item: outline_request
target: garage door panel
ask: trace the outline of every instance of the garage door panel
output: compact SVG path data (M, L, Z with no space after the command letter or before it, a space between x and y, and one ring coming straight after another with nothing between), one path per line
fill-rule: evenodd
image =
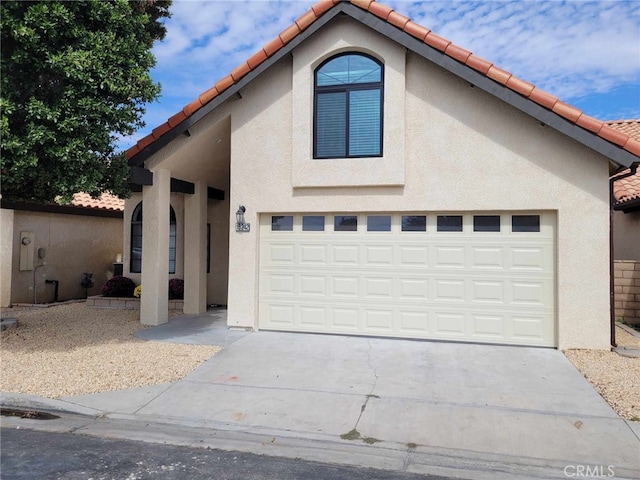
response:
M326 265L327 261L327 249L326 245L316 244L303 244L299 246L300 252L300 265L307 265L311 266L322 265Z
M359 255L359 245L338 244L332 246L332 258L331 256L332 265L337 266L354 266L360 264Z
M399 331L414 333L420 336L426 336L429 331L429 313L425 311L417 311L399 310Z
M331 279L332 286L331 290L331 294L335 296L358 298L359 294L359 277L355 276L332 276Z
M327 292L327 275L313 275L299 274L300 282L299 295L325 296Z
M394 250L392 245L364 245L364 247L366 258L365 260L367 265L377 266L378 265L385 265L390 266L394 264L393 257L393 250Z
M464 269L466 263L465 256L466 246L452 246L436 245L434 247L435 259L434 268L443 268L450 269L448 268Z
M294 275L275 274L271 274L269 277L269 292L273 294L284 294L293 295L295 292L294 286L295 284L295 279Z
M504 303L505 299L505 282L499 281L473 280L471 282L473 286L473 302L491 303L499 305Z
M359 313L357 308L333 307L329 309L330 313L329 317L331 320L330 326L335 327L335 331L347 331L354 332L358 330L358 323Z
M506 323L504 315L489 315L475 314L473 317L472 327L474 336L483 338L492 339L496 342L505 337L506 331L505 325Z
M541 213L540 232L511 232L511 217L508 212L501 214L501 232L474 232L472 226L473 214L464 214L464 232L436 232L436 214L427 214L427 231L401 231L401 214L392 215L391 232L366 232L366 214L358 215L358 231L333 232L331 215L325 214L326 231L304 232L301 228L301 218L294 217L294 231L270 231L270 216L261 223L259 327L265 329L369 335L547 346L555 346L555 266L554 214Z
M386 298L390 299L395 297L394 292L394 283L393 278L385 277L372 277L368 276L363 279L364 285L364 296L368 298Z
M435 279L435 300L439 302L458 302L463 303L465 300L465 280L447 279Z
M472 268L477 269L504 269L505 261L505 248L498 246L481 246L479 247L471 247L472 257Z
M399 296L400 300L418 300L420 301L429 299L428 291L429 280L426 278L406 278L398 278L398 282L400 287L400 292Z
M392 309L374 309L364 308L364 320L365 324L364 327L368 330L375 331L381 333L389 333L393 332L394 313Z
M326 319L326 309L322 307L302 306L300 308L300 322L303 327L310 327L314 329L317 327L324 327Z
M434 334L441 337L439 338L454 337L463 338L465 335L465 316L463 313L440 311L434 311L435 325Z
M423 245L417 246L398 245L396 248L399 250L399 256L398 267L414 267L423 268L428 265L429 252L429 248Z
M275 244L270 246L268 256L270 264L275 265L282 264L293 265L295 262L295 245L287 244Z

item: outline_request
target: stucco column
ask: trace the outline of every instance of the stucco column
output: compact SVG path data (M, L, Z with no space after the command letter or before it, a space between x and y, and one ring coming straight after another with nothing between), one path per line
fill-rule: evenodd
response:
M143 186L143 234L141 282L142 287L140 319L142 324L151 325L159 325L168 322L168 285L169 251L170 183L171 174L169 170L160 169L153 172L153 186Z
M203 181L195 182L195 194L185 196L184 246L184 313L193 314L205 313L206 309L207 284L206 279L206 236L207 214L207 186Z
M11 302L12 271L14 240L13 241L14 220L14 210L6 209L0 209L0 306L5 307L10 306Z

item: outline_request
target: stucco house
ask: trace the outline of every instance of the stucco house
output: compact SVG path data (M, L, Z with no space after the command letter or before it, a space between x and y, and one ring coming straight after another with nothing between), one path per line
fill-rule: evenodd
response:
M625 169L618 174L613 176L614 244L614 259L619 260L631 260L640 261L640 171L636 170L633 174L629 169ZM623 132L640 142L640 120L623 120L607 123L613 128Z
M269 330L379 336L570 348L608 348L610 344L609 299L609 174L640 161L640 143L445 39L377 1L319 1L279 35L127 152L137 193L125 203L124 273L142 284L141 321L147 325L167 322L167 281L172 275L185 278L185 313L200 313L211 303L227 305L228 326Z
M612 176L612 241L614 264L614 316L616 320L631 324L640 325L640 172L636 167L636 171L628 168ZM623 120L609 123L611 127L627 134L636 140L640 142L640 120Z
M6 307L17 304L48 303L73 299L84 298L86 294L93 295L99 294L101 288L114 268L113 264L122 253L124 200L105 193L97 200L84 193L77 193L70 204L40 205L2 200L0 204L0 292L1 306ZM92 273L94 287L87 290L82 285L85 273Z

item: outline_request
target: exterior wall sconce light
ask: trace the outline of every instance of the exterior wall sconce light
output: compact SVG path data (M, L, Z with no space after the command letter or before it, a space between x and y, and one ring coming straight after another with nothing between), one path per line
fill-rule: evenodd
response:
M250 232L250 224L245 222L244 215L246 210L244 206L240 205L236 213L236 232Z

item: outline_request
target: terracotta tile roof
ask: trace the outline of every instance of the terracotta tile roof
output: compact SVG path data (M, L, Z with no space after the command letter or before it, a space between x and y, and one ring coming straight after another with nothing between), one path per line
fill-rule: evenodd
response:
M92 198L89 194L82 192L74 194L73 198L70 204L71 206L103 210L124 211L124 200L120 199L120 198L104 192L100 197L96 199Z
M257 52L176 114L139 141L126 152L127 159L131 159L149 145L233 85L267 59L272 56L334 6L341 2L349 3L372 14L439 51L513 91L550 110L569 121L587 130L635 155L640 157L640 139L631 137L627 132L613 127L604 122L584 114L578 109L561 101L556 97L521 79L464 49L424 27L415 23L405 16L397 13L393 9L374 0L320 0L281 33Z
M640 200L640 168L635 175L618 180L614 182L613 193L615 201L615 205L623 205L628 202ZM622 132L639 141L640 141L640 119L636 120L623 120L607 122L610 127ZM630 172L630 169L626 169L617 175L624 175Z

